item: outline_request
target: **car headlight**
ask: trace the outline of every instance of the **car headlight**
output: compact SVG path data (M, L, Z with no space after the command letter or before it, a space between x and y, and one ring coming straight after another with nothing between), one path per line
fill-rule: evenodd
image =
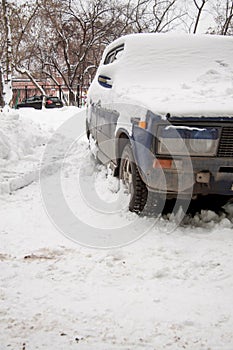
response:
M212 156L216 155L219 137L219 132L218 128L209 127L203 128L195 127L179 126L170 125L166 126L160 126L158 130L158 154L181 155L204 156Z

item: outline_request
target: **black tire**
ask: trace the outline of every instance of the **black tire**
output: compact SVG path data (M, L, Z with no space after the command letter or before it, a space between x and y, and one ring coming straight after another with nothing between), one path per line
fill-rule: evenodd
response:
M229 198L229 197L221 195L209 195L205 196L201 196L196 199L191 201L188 209L187 213L192 215L193 216L198 213L201 213L202 210L209 210L213 211L219 215L225 212L224 205L228 204Z
M126 190L130 195L129 210L138 214L142 212L146 204L147 200L148 192L147 188L145 184L142 180L140 176L138 168L135 162L131 146L128 142L123 150L121 158L119 174L120 178L124 185Z

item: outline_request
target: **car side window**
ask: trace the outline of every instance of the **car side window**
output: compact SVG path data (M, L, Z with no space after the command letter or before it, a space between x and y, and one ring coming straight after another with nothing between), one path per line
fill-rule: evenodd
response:
M34 95L33 97L30 97L26 99L26 101L31 102L33 102L35 98L34 99Z
M120 58L123 52L124 48L124 44L121 44L123 45L117 46L117 47L113 49L108 53L107 54L104 60L104 65L106 65L111 63Z

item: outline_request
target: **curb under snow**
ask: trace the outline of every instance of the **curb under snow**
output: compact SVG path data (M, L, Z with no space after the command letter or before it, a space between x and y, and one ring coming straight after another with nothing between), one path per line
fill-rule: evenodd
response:
M17 169L17 165L15 168L2 170L0 176L0 195L9 194L13 192L28 186L34 182L39 181L40 176L49 176L53 174L59 170L61 166L61 161L63 165L67 164L63 162L63 157L58 156L53 160L51 160L49 164L43 165L43 161L34 161L22 160L18 163L19 169Z
M39 170L32 170L25 173L10 173L9 175L5 174L4 173L3 179L0 183L0 195L7 194L9 194L19 189L20 189L29 185L33 182L38 180L39 178Z

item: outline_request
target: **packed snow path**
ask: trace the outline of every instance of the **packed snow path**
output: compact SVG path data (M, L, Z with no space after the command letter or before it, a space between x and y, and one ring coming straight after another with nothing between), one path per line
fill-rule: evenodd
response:
M102 250L83 247L71 241L58 232L47 216L42 201L39 182L35 181L30 185L20 190L0 195L0 259L1 271L0 298L0 349L24 350L39 349L54 350L75 349L88 350L135 349L158 350L170 349L211 350L231 350L233 346L233 336L232 332L233 316L232 300L233 290L233 278L232 274L233 258L232 252L233 240L231 217L220 217L211 212L203 212L170 233L164 229L170 225L169 220L160 219L142 238L127 246L116 249ZM82 212L82 204L71 190L76 186L78 168L91 159L85 139L80 139L74 148L76 152L67 157L64 169L64 183L67 199ZM100 192L103 188L116 186L110 177L106 177L106 169L99 165L96 182ZM51 120L55 115L46 113L47 118L44 123L51 126ZM129 218L126 212L118 216L120 223ZM56 167L46 175L52 179L56 172ZM144 222L151 226L151 219L143 218ZM83 216L86 220L89 214L83 209ZM109 220L107 213L101 220ZM106 191L109 201L111 192ZM70 117L75 113L71 110ZM89 217L90 223L94 218Z

